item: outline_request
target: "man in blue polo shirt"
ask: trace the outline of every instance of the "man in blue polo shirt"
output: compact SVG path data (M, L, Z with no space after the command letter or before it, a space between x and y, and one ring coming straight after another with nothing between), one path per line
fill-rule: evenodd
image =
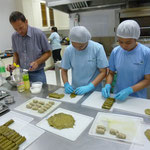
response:
M11 24L16 31L12 36L12 48L14 53L13 58L13 63L19 64L22 69L28 69L29 71L29 78L31 82L42 81L40 82L46 83L46 78L44 70L45 62L51 55L51 51L50 50L51 48L44 33L40 30L36 28L32 27L28 25L28 22L24 15L21 12L15 11L13 12L12 12L9 18L9 20ZM12 64L7 67L7 70L10 71L10 69L15 69L15 66Z

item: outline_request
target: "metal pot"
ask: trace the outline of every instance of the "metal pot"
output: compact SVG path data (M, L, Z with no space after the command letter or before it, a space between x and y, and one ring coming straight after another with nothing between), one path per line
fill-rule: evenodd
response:
M17 86L17 84L16 80L12 80L11 76L10 76L6 78L7 82L11 85L13 86Z

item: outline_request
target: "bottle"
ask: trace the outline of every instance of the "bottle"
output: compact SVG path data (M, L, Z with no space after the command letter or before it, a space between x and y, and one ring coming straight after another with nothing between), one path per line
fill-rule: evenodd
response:
M23 75L22 75L25 87L25 90L29 90L30 88L30 84L28 70L24 69L23 69Z
M15 64L14 62L15 65L14 66L16 67L14 71L15 73L15 78L16 82L18 80L20 80L20 74L21 74L20 70L20 66Z
M4 82L5 84L6 79L5 81L6 76L6 72L5 65L1 58L0 59L0 84L1 86Z
M25 91L25 87L24 82L22 78L22 74L20 68L20 66L19 65L15 65L16 69L15 67L15 79L17 83L17 88L18 92L22 92Z

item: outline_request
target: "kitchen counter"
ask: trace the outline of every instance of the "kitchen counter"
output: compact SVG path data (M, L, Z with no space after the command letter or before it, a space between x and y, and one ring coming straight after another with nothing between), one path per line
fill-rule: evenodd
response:
M99 139L89 135L88 133L91 126L91 123L86 130L77 138L77 140L73 142L64 138L47 131L35 141L28 147L27 146L26 150L51 150L49 149L56 150L105 150L129 150L131 144L127 144L122 142L117 142L109 140ZM0 90L5 90L9 91L12 96L14 96L16 102L14 104L10 105L10 110L15 111L14 108L25 102L27 100L35 96L41 97L45 99L49 92L54 92L57 88L58 90L59 86L49 85L44 85L42 90L40 94L38 94L34 95L29 92L17 93L16 88L11 86L7 83L0 87ZM90 95L88 94L87 94L76 104L67 103L63 102L62 103L59 107L76 112L82 114L96 118L95 117L98 111L84 107L81 106L81 103ZM36 117L29 115L27 115L33 117L34 119L31 123L35 125L36 124L43 119L41 118ZM28 114L23 114L26 115Z
M1 55L0 58L3 59L11 57L14 57L12 56L7 56Z
M0 53L0 58L4 59L5 58L13 57L13 53L12 50L5 50L5 52Z

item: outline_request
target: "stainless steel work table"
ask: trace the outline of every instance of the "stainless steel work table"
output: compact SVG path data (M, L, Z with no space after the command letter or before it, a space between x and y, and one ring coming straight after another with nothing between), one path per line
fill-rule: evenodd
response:
M86 130L78 137L76 141L73 142L69 140L54 134L46 131L46 132L30 145L25 149L28 150L129 150L131 145L132 144L127 144L123 142L118 142L109 140L101 139L91 136L88 133L91 126L91 123ZM5 90L9 91L12 96L14 96L16 102L13 104L9 106L10 110L14 111L14 108L25 102L27 100L35 96L38 96L44 98L49 94L47 93L53 92L60 87L52 85L44 85L42 90L40 94L38 94L34 95L29 92L17 93L16 88L12 87L7 83L0 87L0 90ZM96 115L98 111L90 108L82 107L81 104L89 95L90 94L86 95L76 104L67 103L63 102L62 103L59 107L73 111L82 114L90 116L95 118ZM35 125L42 119L37 117L32 116L27 114L23 114L34 118L34 119L31 123Z

